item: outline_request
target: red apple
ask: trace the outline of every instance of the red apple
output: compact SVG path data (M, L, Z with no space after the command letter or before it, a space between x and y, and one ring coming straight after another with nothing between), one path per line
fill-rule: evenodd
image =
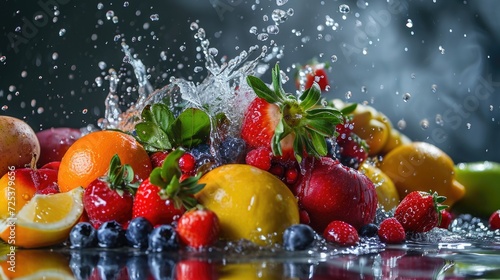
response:
M40 157L38 160L37 166L42 166L50 162L60 161L68 149L75 141L81 137L81 132L79 129L63 127L53 128L43 130L36 133L36 135L40 144Z
M374 185L366 176L357 170L343 165L338 161L327 157L323 157L319 159L309 158L304 159L304 168L305 172L298 181L294 188L294 192L297 197L300 210L308 214L303 213L302 216L307 217L310 222L310 226L318 232L323 232L325 228L331 221L336 220L347 222L359 230L364 225L373 221L376 213L377 203L377 197Z

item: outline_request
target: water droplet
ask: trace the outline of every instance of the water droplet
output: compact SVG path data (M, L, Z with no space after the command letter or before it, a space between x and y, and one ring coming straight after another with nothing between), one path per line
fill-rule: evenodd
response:
M198 73L202 71L203 71L203 67L199 66L196 66L193 71L196 73Z
M426 129L428 128L430 124L428 120L427 119L423 119L420 121L420 125L422 129Z
M469 131L471 128L471 123L467 123L466 126Z
M7 56L1 56L0 58L0 62L5 62L7 58L5 57Z
M285 22L287 19L287 13L283 10L279 9L275 9L272 13L271 16L272 20L278 24Z
M436 84L432 84L431 87L432 92L434 93L438 92L437 91L438 86Z
M114 11L112 10L110 10L106 12L106 16L107 20L111 20L112 19L114 15Z
M287 15L289 16L293 16L294 14L294 9L293 8L289 8L287 11Z
M410 77L412 78L410 79L415 79L416 78L416 74L415 73L411 73Z
M337 62L338 58L336 55L332 55L331 57L331 61L333 62Z
M114 37L114 41L116 42L120 40L121 36L122 35L117 34L119 35L115 35Z
M129 6L129 2L127 1L126 0L123 4L123 7L128 7Z
M276 0L276 4L279 6L281 6L285 5L288 1L289 0Z
M411 98L411 94L409 93L405 93L403 96L403 100L404 102L408 102Z
M494 110L494 106L492 105L490 105L489 108L490 111L493 111Z
M398 121L397 124L398 128L402 130L406 128L407 125L405 120L403 119L402 119Z
M101 87L103 83L103 81L102 77L97 77L96 76L95 81L98 87Z
M66 32L66 29L63 28L59 30L59 36L64 36Z
M98 67L102 70L104 70L107 66L107 65L104 61L100 61L99 63L98 61Z
M210 55L215 57L216 56L218 55L218 49L216 48L209 48L209 49L208 51Z
M269 25L267 28L267 33L272 34L278 34L279 32L279 27L276 25Z
M159 15L157 14L152 14L150 17L151 21L158 21L159 19Z
M183 52L186 50L186 46L184 45L183 45L179 47L179 50Z
M413 27L413 23L411 19L408 19L406 25L406 27L411 28Z
M347 91L345 94L345 98L348 99L350 99L352 96L352 92L351 91Z
M444 121L442 116L441 114L437 114L435 118L435 121L437 125L442 126L444 125Z
M363 93L367 93L368 91L367 87L366 86L362 86L361 88L361 92Z
M269 34L265 33L261 33L257 35L257 39L261 41L264 41L268 40L269 36Z
M87 114L88 110L88 108L87 110L86 108L82 110L82 114Z
M100 10L105 6L101 3L98 3L97 5L97 9Z
M350 7L346 4L343 4L339 5L339 12L343 14L346 14L350 12Z
M6 111L8 108L8 106L6 105L4 105L0 108L4 111Z
M22 71L21 74L22 79L23 78L27 77L28 74L27 71Z
M112 22L116 24L119 22L119 18L117 16L113 16L112 18Z
M194 31L195 29L196 31L199 27L198 23L194 22L193 21L190 25L190 29Z
M445 49L441 46L438 47L438 48L441 54L445 54Z
M58 58L58 53L56 52L55 51L52 55L52 59L55 60L59 59Z
M250 34L257 34L257 27L256 26L252 26L249 31Z

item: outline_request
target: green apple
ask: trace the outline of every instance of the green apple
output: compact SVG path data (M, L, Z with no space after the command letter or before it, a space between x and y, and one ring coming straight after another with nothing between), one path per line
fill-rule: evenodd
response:
M36 163L40 154L40 145L35 133L31 127L25 122L16 118L8 116L0 116L0 176L2 176L15 168L20 168L30 164L32 160Z
M456 180L464 185L466 190L465 195L454 207L454 209L462 213L466 213L485 218L489 217L492 213L500 208L500 163L487 161L483 162L460 163L455 166Z

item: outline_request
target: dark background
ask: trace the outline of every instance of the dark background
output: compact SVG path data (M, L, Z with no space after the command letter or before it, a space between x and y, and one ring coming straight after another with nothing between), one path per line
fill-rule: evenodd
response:
M131 66L124 62L120 44L124 40L148 68L150 83L156 88L166 85L171 76L201 81L204 73L194 74L193 68L204 63L196 49L199 45L189 27L195 21L205 29L212 46L219 50L219 59L225 55L230 58L256 44L269 45L272 40L283 49L283 56L278 58L283 69L293 78L293 63L304 63L314 57L331 63L329 75L332 87L327 96L354 102L366 102L385 113L400 130L414 140L430 141L450 154L455 161L500 160L500 149L497 143L500 138L500 98L499 51L500 25L497 20L500 2L493 0L471 1L423 1L419 0L363 1L305 1L291 0L280 7L275 0L108 1L49 0L33 1L3 1L0 5L0 113L25 119L36 130L57 126L81 127L95 125L104 112L104 99L108 92L109 83L105 80L100 84L111 67L121 75L120 93L135 98L136 83ZM249 30L255 25L259 34L275 22L270 18L275 9L294 10L279 26L279 34L270 34L268 41L261 41ZM347 4L351 10L344 15L339 8L343 4ZM113 11L118 20L107 19L107 11ZM286 90L294 91L293 83L286 83ZM332 55L338 57L334 63L331 59Z

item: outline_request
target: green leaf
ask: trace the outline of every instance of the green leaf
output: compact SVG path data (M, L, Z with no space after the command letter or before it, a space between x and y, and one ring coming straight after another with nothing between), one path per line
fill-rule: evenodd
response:
M166 183L162 178L161 174L162 172L162 168L160 167L155 167L150 174L149 179L150 179L150 183L163 189L166 185Z
M296 136L293 143L295 157L299 164L302 160L302 154L304 150L304 144L303 139L300 135L296 135Z
M347 106L342 109L341 108L341 113L344 115L348 115L354 112L357 107L358 104L357 103L353 103Z
M160 150L164 150L171 149L172 145L166 133L162 130L155 124L150 122L144 122L136 124L135 129L137 134L137 138L143 143L144 143L156 149L152 151Z
M177 149L167 155L161 168L161 177L164 182L170 184L171 182L174 177L179 178L180 178L181 174L182 174L178 164L178 162L180 158L184 153L181 149Z
M330 122L323 120L308 120L308 125L307 123L306 128L312 131L319 133L324 137L326 136L329 137L333 136L335 132L335 125Z
M321 91L317 83L313 83L313 85L309 89L305 90L299 98L301 107L305 110L307 110L316 105L321 98Z
M326 141L324 135L321 135L321 134L314 131L310 131L312 145L319 156L325 156L327 153L327 146Z
M168 184L165 189L167 194L168 198L171 198L176 197L180 190L180 185L179 178L176 173L171 178L169 183Z
M278 62L277 64L276 62L275 66L272 71L272 82L274 89L274 94L279 100L277 101L281 101L284 99L285 93L285 92L282 86L281 75L281 73Z
M206 142L209 137L210 133L211 125L209 116L204 112L199 109L195 108L188 108L183 111L173 123L171 127L171 132L175 139L176 144L180 146L184 146L188 148L201 144Z
M167 131L170 125L174 120L174 116L173 114L166 105L160 103L156 103L151 106L151 111L154 117L155 122L163 131Z
M151 110L151 106L149 105L142 110L141 114L141 118L143 122L155 122L154 117L154 116Z
M252 88L257 96L264 99L268 102L273 104L282 101L277 98L277 97L275 93L260 79L254 76L247 76L247 81L248 85Z

